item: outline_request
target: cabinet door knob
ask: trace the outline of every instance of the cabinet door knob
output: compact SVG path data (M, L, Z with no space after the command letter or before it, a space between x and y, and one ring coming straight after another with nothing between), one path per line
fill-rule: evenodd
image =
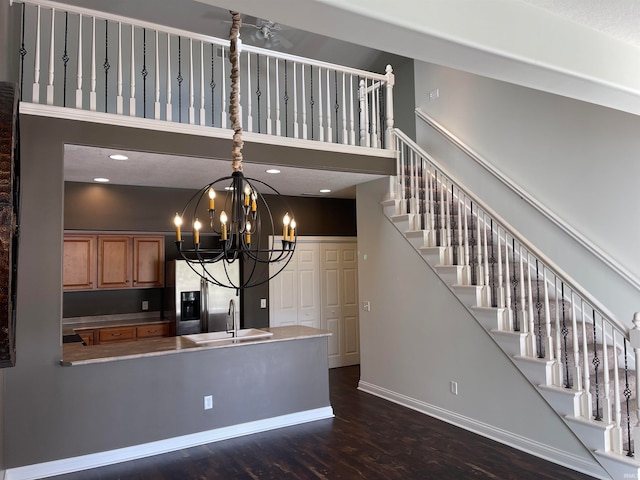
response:
M112 333L112 336L115 337L121 336L121 333Z

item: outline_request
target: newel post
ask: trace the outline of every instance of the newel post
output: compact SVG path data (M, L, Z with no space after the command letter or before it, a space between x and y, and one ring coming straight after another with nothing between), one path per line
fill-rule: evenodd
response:
M393 96L393 88L395 81L395 77L391 65L388 64L385 71L386 75L386 116L386 129L385 144L387 149L393 149L395 147L392 141L392 133L394 126Z
M640 365L640 312L635 312L633 318L633 327L630 331L630 343L634 351L635 360L636 390L636 398L640 398L640 382L637 381L638 373L638 368ZM640 446L640 402L636 407L637 419L636 424L633 428L632 434L634 445L634 450L637 450ZM631 446L629 446L629 450L631 451Z

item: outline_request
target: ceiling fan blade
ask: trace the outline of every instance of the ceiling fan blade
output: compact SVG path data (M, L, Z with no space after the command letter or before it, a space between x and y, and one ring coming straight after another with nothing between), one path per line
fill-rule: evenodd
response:
M293 43L280 34L274 34L273 36L275 37L282 46L283 48L287 49L291 49L294 45Z

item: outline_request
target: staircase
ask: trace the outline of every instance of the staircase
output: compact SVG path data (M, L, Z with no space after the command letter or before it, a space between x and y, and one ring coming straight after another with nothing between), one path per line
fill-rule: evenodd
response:
M639 349L640 314L636 314L631 338L628 329L501 218L449 175L425 152L401 132L395 130L394 139L398 154L396 178L391 181L389 195L381 202L386 215L427 263L495 340L498 345L593 455L595 459L614 479L640 478L640 462L634 456L634 436L638 434L637 387L634 348Z

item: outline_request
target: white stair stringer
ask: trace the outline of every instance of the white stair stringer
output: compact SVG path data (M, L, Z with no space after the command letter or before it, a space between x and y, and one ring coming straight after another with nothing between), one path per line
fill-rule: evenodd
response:
M466 306L474 317L487 331L520 371L536 388L539 393L558 415L559 419L569 426L576 436L589 450L595 459L614 479L640 479L640 461L622 454L614 453L611 448L613 424L606 425L602 422L588 419L580 416L580 406L582 392L553 385L555 361L531 357L527 350L531 340L528 333L511 331L507 309L491 307L487 304L489 296L484 286L471 285L468 267L452 265L450 248L436 246L434 232L414 228L417 216L410 214L398 214L399 200L386 200L382 203L386 215L420 255L424 258L457 298Z

